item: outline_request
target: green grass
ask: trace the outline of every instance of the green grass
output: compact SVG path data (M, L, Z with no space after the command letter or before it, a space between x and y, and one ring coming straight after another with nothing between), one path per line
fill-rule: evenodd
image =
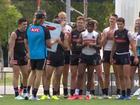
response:
M38 101L31 101L27 100L29 101L24 100L20 100L19 102L19 100L15 100L14 97L15 96L7 95L2 98L0 98L0 105L140 105L140 101L135 98L131 100L117 100L113 99L107 100L108 99L100 100L99 99L87 101L85 100L77 100L71 101L64 99L59 100L55 101L54 100Z

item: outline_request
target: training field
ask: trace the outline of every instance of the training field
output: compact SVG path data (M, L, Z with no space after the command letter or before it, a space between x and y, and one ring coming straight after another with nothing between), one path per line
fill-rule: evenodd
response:
M7 94L11 93L9 94L11 95L2 95L5 97L1 98L0 99L0 105L140 105L140 100L137 100L136 97L134 97L130 100L124 100L108 99L102 99L104 100L98 99L91 99L90 101L84 100L76 100L72 101L62 98L59 100L53 100L37 101L22 100L18 101L20 100L15 100L14 97L12 85L12 81L11 74L8 74L6 78L7 82L6 80L7 86L12 86L9 88L7 87ZM0 91L0 95L3 94L3 80L0 80L0 84L1 88ZM39 91L42 92L42 91L43 90ZM40 94L42 94L41 92Z
M15 100L13 96L14 95L7 95L2 98L0 98L0 105L140 105L140 100L138 100L135 98L134 98L130 100L123 100L107 99L102 99L104 100L98 99L93 99L89 101L85 100L75 100L71 101L66 99L54 100L37 101L22 100L18 101L20 100Z

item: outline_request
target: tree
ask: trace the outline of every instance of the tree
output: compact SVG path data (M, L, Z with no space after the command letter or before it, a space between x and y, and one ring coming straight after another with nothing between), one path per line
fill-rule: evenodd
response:
M23 16L19 13L14 5L11 5L11 4L10 0L0 0L0 38L2 45L6 45L8 41L8 36L10 33L11 32L14 30L17 25L15 24L17 24L17 20L21 17Z
M11 0L13 5L15 5L19 11L20 11L23 16L27 18L31 23L32 21L32 20L34 13L37 9L37 3L36 1L38 0ZM65 4L64 4L59 0L42 0L41 3L41 9L45 10L47 14L47 19L48 21L52 21L54 17L59 13L57 12L63 11L61 10L65 11ZM26 9L25 7L26 5Z
M88 17L90 17L98 21L99 23L98 29L101 31L106 27L108 23L108 19L110 15L110 14L114 13L115 7L113 3L111 2L109 1L111 0L105 0L105 1L101 3L102 2L92 2L88 3ZM83 11L83 2L73 2L72 5L74 8L80 11ZM75 21L76 17L80 15L74 12L72 12L72 21Z
M87 0L89 1L93 1L88 3L88 17L92 17L92 18L97 20L99 23L99 30L101 31L106 27L108 20L109 15L113 13L114 13L115 8L114 7L113 0ZM65 3L60 2L63 1L61 0L42 0L41 5L41 9L44 9L46 11L47 15L47 19L48 21L52 21L54 17L59 13L57 12L64 11L65 11L65 7L66 7ZM30 21L31 23L33 16L33 15L37 8L37 7L36 3L37 4L36 0L12 0L12 2L18 9L22 14L23 16L27 17ZM72 2L72 6L76 9L82 12L83 12L83 2L75 2L73 1L78 1L78 0L71 0ZM77 16L79 16L80 15L74 12L71 12L71 18L72 22L75 22ZM84 0L80 0L79 1L83 1ZM26 9L25 7L26 4ZM63 0L64 1L66 0Z

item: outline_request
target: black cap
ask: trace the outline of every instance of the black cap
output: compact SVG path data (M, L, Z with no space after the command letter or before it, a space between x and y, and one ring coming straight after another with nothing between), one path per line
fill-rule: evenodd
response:
M44 19L46 17L44 12L42 11L37 11L35 14L35 18L38 19Z

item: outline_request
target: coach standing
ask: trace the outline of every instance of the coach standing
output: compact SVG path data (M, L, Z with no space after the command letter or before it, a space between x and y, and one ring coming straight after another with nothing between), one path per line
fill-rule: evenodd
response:
M32 89L32 96L29 98L32 100L38 100L37 93L40 83L42 75L43 68L44 68L47 55L46 51L46 47L50 47L51 46L50 41L50 33L46 28L42 26L43 22L44 22L45 16L42 11L37 11L37 14L36 12L35 17L32 25L30 25L27 29L25 42L28 47L29 54L31 67L32 70L29 78L33 78L35 79L33 84L34 84L33 88Z

